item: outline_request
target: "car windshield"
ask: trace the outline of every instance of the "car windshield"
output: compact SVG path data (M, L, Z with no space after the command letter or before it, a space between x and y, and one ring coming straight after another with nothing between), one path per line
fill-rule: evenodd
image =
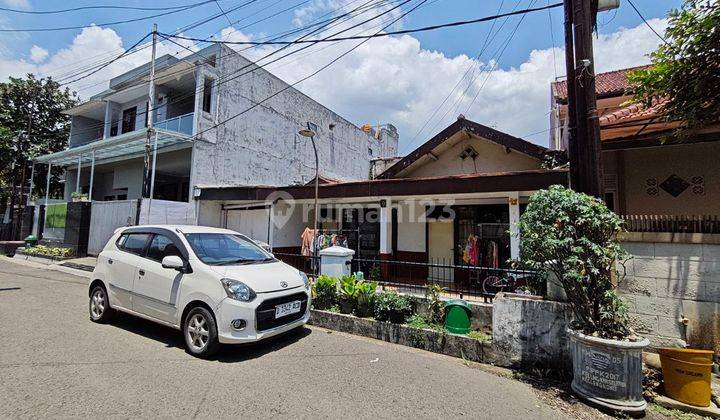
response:
M234 265L258 263L275 261L274 257L249 239L241 235L222 233L189 233L185 235L192 249L198 258L207 265Z

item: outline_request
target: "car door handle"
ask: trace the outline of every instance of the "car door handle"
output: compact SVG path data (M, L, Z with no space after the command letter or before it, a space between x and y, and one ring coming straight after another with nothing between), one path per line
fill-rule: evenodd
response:
M113 260L111 258L109 259L108 260L108 264L113 264Z
M144 276L145 275L145 271L141 269L140 271L139 269L139 274L140 276Z

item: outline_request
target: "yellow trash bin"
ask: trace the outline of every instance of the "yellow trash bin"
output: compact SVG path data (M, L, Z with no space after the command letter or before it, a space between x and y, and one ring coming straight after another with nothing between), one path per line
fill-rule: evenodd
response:
M657 350L660 356L665 391L669 397L688 404L701 407L709 407L711 400L711 385L712 351L691 349L662 348Z

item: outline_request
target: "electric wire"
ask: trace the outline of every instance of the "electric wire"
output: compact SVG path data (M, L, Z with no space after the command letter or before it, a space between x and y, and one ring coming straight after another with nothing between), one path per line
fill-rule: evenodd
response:
M215 0L209 0L182 8L148 16L97 24L72 26L48 28L0 28L0 32L47 32L71 30L82 29L94 26L107 27L147 20L182 12L213 2Z
M628 0L629 3L636 13L641 19L648 28L661 40L667 45L671 45L668 41L653 28L639 10L635 5L632 0Z
M192 6L192 4L188 5L182 5L166 7L140 7L128 6L106 5L85 6L66 9L43 11L39 11L15 9L4 7L0 7L0 11L24 14L34 14L38 15L51 14L58 14L76 11L100 9L132 10L143 11L152 11L169 10L180 9L185 7Z

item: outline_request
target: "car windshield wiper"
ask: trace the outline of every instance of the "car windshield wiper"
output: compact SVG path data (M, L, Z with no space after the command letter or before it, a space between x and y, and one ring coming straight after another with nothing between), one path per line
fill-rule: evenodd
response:
M239 264L237 265L245 264L249 264L257 262L259 260L252 259L241 258L237 259L231 260L217 263L216 265L230 265Z

